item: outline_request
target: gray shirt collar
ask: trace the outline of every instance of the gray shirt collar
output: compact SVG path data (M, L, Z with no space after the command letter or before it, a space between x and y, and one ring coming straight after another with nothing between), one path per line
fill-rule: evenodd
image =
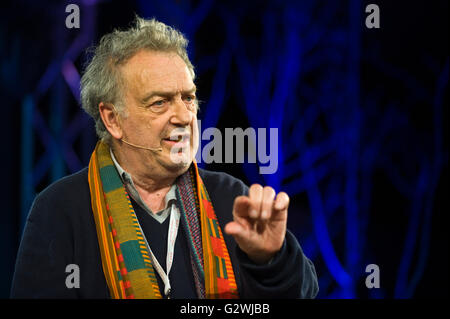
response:
M155 214L151 211L142 199L139 194L133 182L131 175L123 169L117 161L111 148L110 147L110 152L112 160L117 170L122 181L127 188L131 196L144 210L161 223L165 220L170 212L171 207L171 203L176 203L176 184L173 184L168 192L165 197L165 205L164 209L159 212Z

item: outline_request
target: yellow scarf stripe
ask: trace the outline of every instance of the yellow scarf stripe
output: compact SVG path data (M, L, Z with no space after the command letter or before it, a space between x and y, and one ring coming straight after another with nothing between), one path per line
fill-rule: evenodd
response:
M124 298L124 288L118 278L118 273L119 269L116 252L114 248L114 244L111 232L109 230L110 225L106 219L108 218L106 214L99 214L95 212L102 212L106 211L104 200L102 187L99 181L98 170L97 165L96 154L95 151L89 164L89 171L88 178L91 195L91 204L93 208L97 234L100 245L100 250L102 262L102 266L107 284L110 289L111 297L114 299Z

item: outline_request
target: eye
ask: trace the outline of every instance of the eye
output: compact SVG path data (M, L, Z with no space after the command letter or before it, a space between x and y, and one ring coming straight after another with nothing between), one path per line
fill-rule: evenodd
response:
M187 103L191 103L195 100L195 96L191 95L189 95L184 98Z
M151 106L161 107L164 106L165 100L158 100L151 104Z

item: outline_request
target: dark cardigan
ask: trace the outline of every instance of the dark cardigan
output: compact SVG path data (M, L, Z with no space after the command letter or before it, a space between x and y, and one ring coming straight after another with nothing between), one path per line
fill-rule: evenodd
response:
M27 220L18 253L11 291L11 298L111 298L103 272L95 224L92 211L88 180L88 169L86 168L52 184L36 197ZM240 250L232 236L224 235L232 263L240 297L245 298L314 298L318 292L318 283L313 263L304 255L300 246L295 237L288 231L282 248L269 265L256 265ZM227 174L198 169L206 187L222 230L232 219L232 207L235 197L248 193L248 187L241 181ZM174 261L170 275L173 298L196 298L195 288L189 256L189 252L183 228L181 226L176 240ZM133 203L140 224L158 260L165 270L166 240L157 240L167 236L168 218L163 224L159 224L135 203ZM70 264L78 265L80 272L80 287L69 289L66 285L66 267ZM160 288L164 286L157 274Z

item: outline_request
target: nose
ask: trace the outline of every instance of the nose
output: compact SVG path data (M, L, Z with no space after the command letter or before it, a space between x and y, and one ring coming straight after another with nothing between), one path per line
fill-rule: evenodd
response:
M173 116L171 118L171 123L177 125L181 126L185 126L191 123L193 117L193 113L188 108L181 98L181 96L177 96L174 100Z

